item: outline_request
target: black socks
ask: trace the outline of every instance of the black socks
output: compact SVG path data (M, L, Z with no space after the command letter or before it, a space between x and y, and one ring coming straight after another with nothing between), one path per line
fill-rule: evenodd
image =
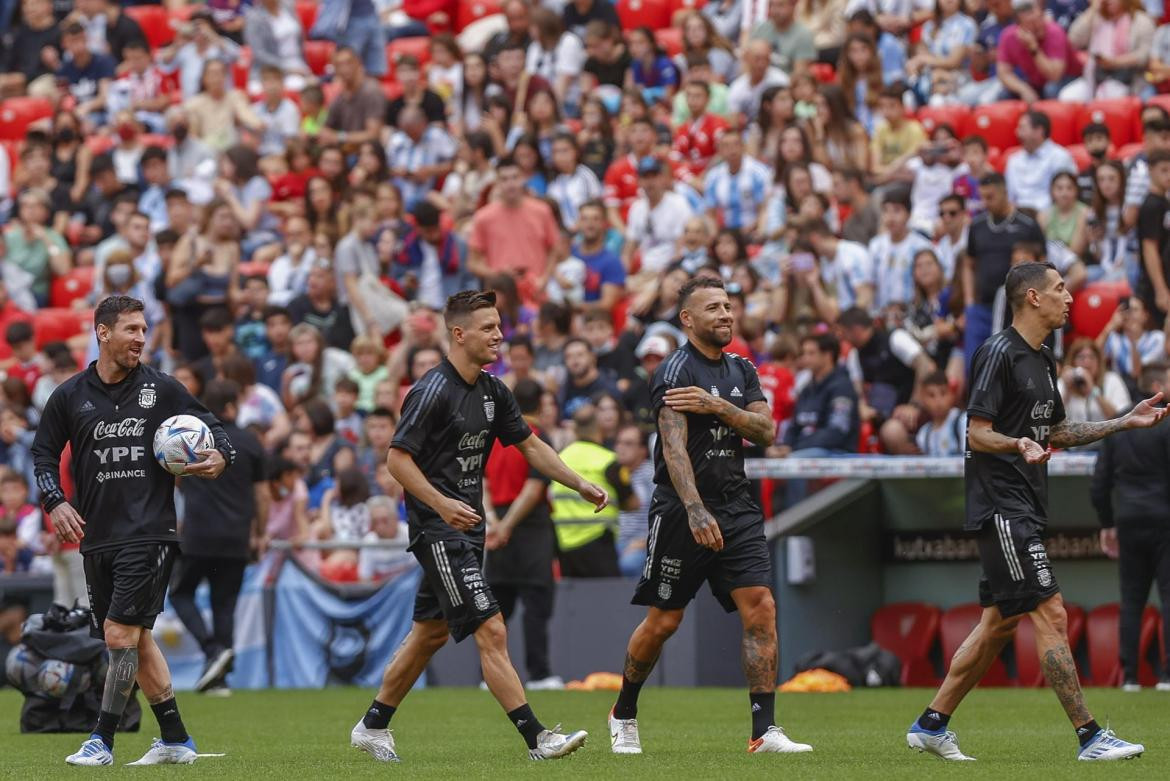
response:
M752 718L752 741L760 738L774 723L775 691L765 693L749 693Z
M613 712L614 717L618 719L632 719L637 717L637 701L644 682L633 682L623 675L621 688Z
M386 729L392 717L396 711L395 707L384 704L375 699L363 719L364 726L369 729Z
M181 743L187 741L189 737L181 718L175 698L173 696L167 700L150 706L160 727L160 738L167 743Z
M1099 724L1094 720L1093 720L1075 729L1081 747L1083 747L1091 741L1100 731Z
M93 731L93 734L101 738L108 749L112 750L114 742L114 736L120 721L122 713L114 713L103 710L100 711L96 726Z
M506 714L524 738L529 749L535 749L537 745L537 737L545 728L535 716L530 706L526 703Z
M944 714L928 707L919 718L917 722L918 726L923 729L932 732L937 732L946 728L949 722L950 714Z

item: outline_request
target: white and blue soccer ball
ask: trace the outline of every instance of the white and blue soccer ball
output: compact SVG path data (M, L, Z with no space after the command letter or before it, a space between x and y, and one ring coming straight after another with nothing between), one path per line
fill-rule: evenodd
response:
M191 415L176 415L165 420L156 431L153 441L153 449L154 457L163 468L175 475L180 475L188 465L203 460L198 451L213 449L214 439L208 426L200 419Z

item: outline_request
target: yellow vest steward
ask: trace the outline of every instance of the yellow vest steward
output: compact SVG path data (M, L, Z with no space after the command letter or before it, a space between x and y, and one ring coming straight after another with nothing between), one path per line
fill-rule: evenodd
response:
M607 529L616 529L619 510L615 503L616 491L605 478L605 471L615 459L615 453L600 445L585 441L576 441L559 453L563 461L586 480L604 488L610 497L610 504L597 514L594 505L582 499L577 492L557 482L552 482L552 516L555 526L559 550L566 551L576 549L601 537ZM585 523L561 523L566 521L588 521Z

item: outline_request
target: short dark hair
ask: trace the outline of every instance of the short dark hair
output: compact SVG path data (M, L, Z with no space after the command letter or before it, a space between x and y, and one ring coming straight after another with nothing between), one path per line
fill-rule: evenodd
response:
M204 312L199 319L200 331L220 331L232 326L233 322L231 315L225 307L214 307Z
M704 276L690 279L682 285L679 294L677 307L681 311L686 305L690 297L699 289L715 289L726 290L722 279Z
M218 418L222 418L229 404L238 405L241 393L241 387L237 382L227 379L214 379L207 384L204 390L202 401L209 411Z
M423 199L417 204L411 212L415 220L417 226L423 228L431 228L439 226L440 222L441 214L440 210L432 203Z
M801 338L801 344L808 342L812 342L816 345L818 350L823 353L829 353L836 357L840 355L840 344L837 338L831 332L825 331L816 333L808 333Z
M1018 310L1023 304L1026 299L1027 290L1037 288L1047 276L1048 270L1057 271L1056 267L1050 263L1044 262L1029 262L1018 264L1010 269L1005 280L1005 289L1008 301L1013 311Z
M452 295L447 299L444 314L444 318L449 328L455 321L465 321L466 317L479 309L492 308L496 307L496 293L492 291L465 290Z
M6 329L5 335L5 339L8 345L15 346L33 340L34 336L34 329L32 323L27 321L21 320L9 324Z
M117 295L107 297L96 308L94 318L95 330L100 324L110 328L114 327L119 317L124 313L144 312L144 303L140 300L129 296Z
M950 384L945 372L941 370L935 370L926 375L921 382L921 386L940 386L949 388Z
M1051 121L1047 115L1040 111L1036 110L1028 110L1024 115L1033 126L1042 130L1046 140L1051 134Z
M874 324L874 320L867 310L860 307L855 306L847 309L838 316L838 325L845 327L861 326L873 328Z
M531 379L523 379L518 382L512 391L521 414L535 415L539 410L544 390L539 383Z

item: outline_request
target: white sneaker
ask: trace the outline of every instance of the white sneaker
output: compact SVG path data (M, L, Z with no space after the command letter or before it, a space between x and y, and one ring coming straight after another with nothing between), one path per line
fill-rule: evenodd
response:
M128 763L128 766L138 766L176 764L190 764L195 762L198 756L193 738L188 737L187 741L180 743L166 743L159 739L154 739L149 750L137 761Z
M906 738L909 748L914 749L922 753L929 753L948 761L975 761L974 757L966 756L960 751L955 733L951 731L944 731L937 733L928 732L919 727L916 720L907 733Z
M81 766L97 766L110 765L114 762L112 753L101 738L92 737L84 741L77 752L67 757L65 761L70 765Z
M376 759L382 762L401 762L396 752L394 739L389 729L371 729L366 727L363 721L359 721L351 731L351 747L358 748L368 753Z
M205 669L195 684L196 691L202 692L209 688L227 674L234 657L234 651L229 648L221 651L208 661Z
M813 751L813 746L792 741L780 726L772 726L759 738L748 741L748 753L801 753Z
M1126 693L1136 693L1142 690L1141 684L1136 682L1126 682L1121 685L1120 690Z
M619 719L614 716L612 707L608 717L608 725L611 738L611 749L614 754L641 754L642 750L638 728L637 719Z
M1111 729L1106 728L1099 731L1093 739L1079 750L1078 760L1087 761L1108 761L1134 758L1141 755L1144 751L1144 745L1131 743L1117 737Z
M557 759L567 756L583 746L587 737L587 731L580 730L567 734L561 733L559 724L552 730L544 730L537 737L537 747L529 750L529 758L534 760Z
M559 676L555 675L540 679L531 680L526 683L525 688L532 691L549 690L563 690L565 686L563 679Z

